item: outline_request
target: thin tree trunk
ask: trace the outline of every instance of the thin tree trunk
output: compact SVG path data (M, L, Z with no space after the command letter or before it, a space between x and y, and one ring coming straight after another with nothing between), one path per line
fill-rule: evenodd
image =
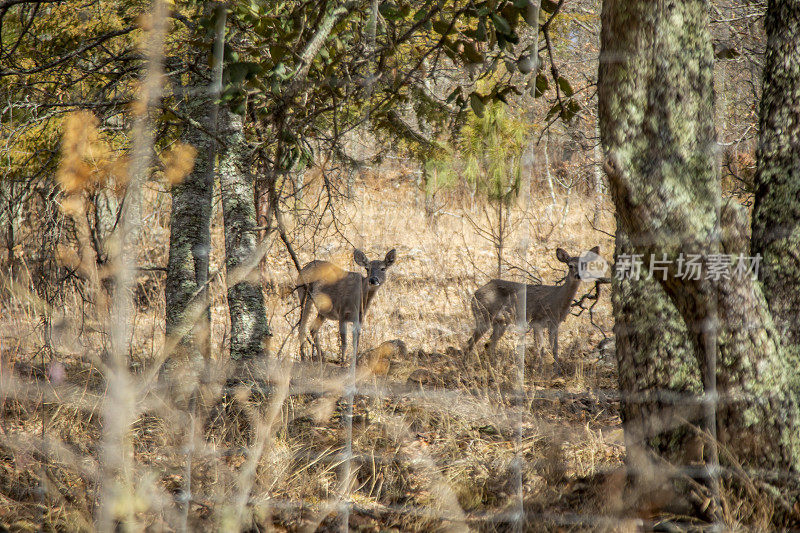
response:
M545 157L545 169L548 186L552 204L551 202L550 211L554 210L557 203L550 166L549 149L549 132L545 137L544 153Z
M618 234L630 239L630 248L618 248L618 267L624 251L644 254L645 270L651 256L668 259L665 276L655 273L664 292L653 305L634 292L624 292L625 284L615 283L615 320L631 334L642 340L654 334L641 328L658 320L657 309L675 307L686 325L696 361L692 366L674 346L684 346L684 338L667 344L664 353L638 350L636 344L618 342L620 374L631 377L621 381L625 414L636 415L636 409L659 412L659 404L650 405L637 392L670 385L669 376L684 376L687 386L701 380L707 395L702 405L713 409L699 409L689 420L706 425L716 417L711 433L718 432L720 442L747 468L795 470L800 464L800 430L797 404L787 385L789 371L759 285L747 275L732 279L708 277L710 263L715 254L747 253L745 213L736 205L722 205L714 126L713 61L706 2L695 0L680 3L647 0L608 0L603 4L599 90L599 111L603 143L608 155L606 169L618 215ZM681 255L697 254L702 270L698 280L680 274ZM678 402L689 409L693 401L689 393ZM724 400L714 412L713 405L716 391ZM714 457L706 448L705 460L713 465ZM662 369L653 381L652 368ZM629 366L638 360L640 368Z
M602 212L602 208L605 190L602 167L602 151L599 139L599 123L596 127L598 141L594 147L594 203L593 224L596 228L599 225Z
M800 245L800 2L769 1L765 21L767 41L760 118L760 135L757 155L758 167L755 179L756 192L752 223L752 254L762 254L763 262L759 274L769 307L785 348L791 352L792 365L795 370L800 359Z
M248 168L247 152L248 148L244 134L242 117L223 109L221 119L221 134L229 142L220 159L220 184L225 231L226 255L226 269L229 275L237 268L254 269L261 257L255 257L257 238L256 232L253 177ZM271 335L267 321L261 285L245 272L244 279L228 288L228 304L231 326L231 358L235 360L255 357L264 353L264 341Z
M523 215L523 221L517 246L518 258L523 268L527 261L527 254L530 243L531 230L529 217L531 184L535 165L535 145L531 134L520 160L520 170L522 174L521 193L517 204ZM527 280L520 270L518 281L520 285L516 295L516 318L515 323L517 336L516 349L516 371L515 395L519 400L525 396L525 368L527 321ZM524 461L522 457L523 449L523 425L520 419L515 426L515 476L516 492L515 513L518 518L513 528L517 531L522 531L525 523L524 500ZM528 20L533 21L537 28L530 49L534 65L531 76L536 76L538 71L538 23L541 0L530 3L529 9L532 11Z
M503 218L503 204L502 200L497 200L497 231L495 245L496 245L497 259L497 277L502 278L502 259L504 239Z
M190 374L173 381L173 385L182 387L183 391L176 391L180 397L188 397L193 390L205 356L208 352L210 335L210 312L208 308L194 324L191 318L191 305L198 300L207 308L210 244L210 228L217 143L203 131L188 125L182 140L196 149L197 154L192 171L183 182L173 186L170 226L170 244L165 292L166 308L166 335L180 337L177 353L171 354L167 364L168 368L178 361L190 362L190 366L180 365ZM215 131L217 108L215 103L219 85L207 65L206 55L202 54L195 59L197 69L205 72L206 76L195 74L190 70L188 87L183 88L185 114L201 125L207 131ZM221 73L221 48L215 51L217 66ZM209 86L205 81L209 77L213 80Z

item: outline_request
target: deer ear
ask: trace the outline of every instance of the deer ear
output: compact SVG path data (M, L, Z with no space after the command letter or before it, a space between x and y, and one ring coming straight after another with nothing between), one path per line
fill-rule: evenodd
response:
M561 248L556 249L556 255L558 260L563 263L568 263L569 259L569 256L567 252Z
M353 254L354 260L356 264L365 268L369 268L369 262L365 254L359 249L355 249Z
M386 255L384 261L386 267L388 267L392 265L395 261L396 257L396 253L395 249L391 249Z

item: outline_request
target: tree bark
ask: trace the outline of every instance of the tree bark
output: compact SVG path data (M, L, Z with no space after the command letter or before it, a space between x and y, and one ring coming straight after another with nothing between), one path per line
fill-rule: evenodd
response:
M248 168L247 153L248 146L244 134L242 117L224 109L221 114L220 134L229 142L220 159L220 184L225 231L226 255L226 270L228 274L228 304L231 326L231 358L235 360L255 357L264 354L263 341L271 335L266 316L263 296L256 272L260 258L257 253L256 217L254 199L254 179ZM234 278L243 280L232 285ZM236 269L244 269L236 274Z
M683 319L658 282L653 279L621 279L614 277L612 281L612 295L619 387L622 392L621 415L624 424L628 465L638 472L649 462L646 457L646 450L656 450L658 454L671 460L677 460L690 434L686 430L684 420L698 419L697 405L688 405L674 400L687 394L703 394L702 382L693 346ZM628 234L617 226L615 258L634 253Z
M172 188L172 196L170 245L165 293L166 305L166 334L181 339L173 359L193 361L193 365L185 369L191 374L200 373L200 361L210 356L211 317L208 301L209 262L211 241L210 233L215 167L218 144L209 132L217 132L218 101L221 91L223 66L224 34L227 12L224 5L205 2L202 16L214 21L213 66L209 68L207 56L203 51L190 60L195 64L189 70L189 85L179 89L184 105L184 113L192 121L184 135L184 142L194 147L197 154L192 171L186 179ZM188 377L179 380L186 394L190 394L195 383ZM198 306L205 310L198 317Z
M668 343L663 353L631 342L618 342L622 393L628 415L647 405L631 406L642 386L649 394L670 386L669 377L686 375L680 392L685 394L684 405L692 405L692 384L701 381L710 402L718 391L721 401L710 418L717 422L707 429L718 434L719 442L749 469L796 470L800 462L797 403L788 386L789 369L759 285L748 276L716 279L708 273L714 254L748 253L746 215L738 205L722 204L714 126L713 61L706 2L695 0L677 3L664 0L608 0L603 4L599 85L599 109L602 141L607 154L606 168L617 212L619 232L630 239L630 249L644 256L644 273L651 257L668 260L664 274L656 272L657 281L683 320L695 359L691 366L684 352L671 349L686 341ZM615 319L639 340L653 335L642 327L660 322L659 311L671 305L654 291L645 296L618 283L615 288ZM681 273L680 255L698 254L702 269L699 279L689 279ZM661 368L655 375L641 368ZM708 412L703 412L704 425L709 423Z
M800 265L800 139L800 37L800 2L771 0L768 4L765 20L766 40L765 64L760 115L760 131L755 182L756 191L752 223L752 254L762 254L763 260L759 275L770 310L785 347L791 354L794 369L800 361Z
M184 181L172 187L172 200L170 226L170 244L165 293L166 307L166 336L178 335L181 340L177 354L170 358L198 360L202 358L206 351L207 338L210 333L210 317L207 310L195 324L190 311L194 299L206 300L209 269L210 237L210 221L212 206L216 144L207 134L189 125L182 141L196 148L197 153L193 170ZM186 91L187 101L186 114L199 123L208 131L212 131L214 122L213 101L209 93L208 86L201 76L192 75Z

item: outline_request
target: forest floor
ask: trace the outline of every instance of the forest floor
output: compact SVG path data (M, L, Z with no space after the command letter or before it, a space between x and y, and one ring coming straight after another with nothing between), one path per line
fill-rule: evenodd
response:
M398 258L368 313L361 339L362 356L353 416L351 469L354 474L350 528L359 531L468 529L507 530L519 519L520 498L529 529L632 529L636 523L625 503L624 445L619 415L615 358L604 339L613 333L609 287L604 285L592 312L568 317L558 332L563 374L554 375L550 353L542 362L528 334L523 392L518 394L517 336L508 331L492 359L481 348L467 357L460 351L475 324L468 306L471 292L496 275L496 250L477 228L489 228L492 208L459 207L470 202L456 196L427 203L400 175L356 181L352 197L312 232L300 208L289 229L300 260L326 259L353 271L353 246L376 260L395 247ZM180 520L172 500L186 484L188 410L163 399L148 379L163 347L163 274L156 271L140 276L130 362L130 404L118 404L103 378L109 323L85 293L69 292L62 309L46 309L31 292L24 299L18 291L2 315L2 415L0 425L0 523L12 531L91 530L104 480L117 475L120 490L130 490L130 507L123 510L145 530L171 530ZM278 240L268 251L263 277L271 327L274 374L263 387L226 386L219 378L198 405L193 449L189 529L225 529L237 519L257 530L323 530L336 528L343 459L346 367L338 364L338 327L329 321L322 327L322 343L330 353L326 363L299 363L295 329L300 309L291 289L296 270ZM606 260L613 255L613 217L604 210L598 228L592 228L593 200L573 191L568 204L551 205L549 193L532 199L527 219L512 209L504 259L551 285L563 278L566 267L555 259L557 246L575 255L597 244ZM144 265L165 265L168 242L168 195L154 191L148 198L147 241L138 260ZM222 271L211 287L211 366L223 375L229 326ZM104 419L129 413L132 426L123 473L111 473L101 457L108 447ZM222 265L221 217L217 214L213 229L212 272ZM593 290L594 283L583 283L575 298ZM314 204L314 181L309 182L306 202ZM44 316L50 316L50 339L45 343ZM506 278L522 279L520 270L509 269Z

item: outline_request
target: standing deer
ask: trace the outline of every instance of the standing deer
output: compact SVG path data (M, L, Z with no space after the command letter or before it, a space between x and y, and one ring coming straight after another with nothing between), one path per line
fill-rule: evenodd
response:
M535 336L543 358L544 350L542 339L543 329L547 327L554 360L554 371L560 374L560 365L558 357L558 328L569 312L572 301L581 281L579 265L580 256L572 257L559 247L556 251L556 256L559 261L568 265L568 271L565 283L557 286L525 284L526 298L526 319L529 326L534 328ZM524 284L500 279L493 279L476 291L470 304L476 323L475 330L467 344L465 352L470 353L479 339L492 327L492 333L486 348L490 354L494 354L496 345L508 326L516 321L517 297ZM600 248L596 246L589 251L596 255Z
M355 262L367 271L366 277L357 272L346 271L329 262L314 260L303 267L298 275L297 289L301 307L301 315L298 329L301 341L301 358L305 360L306 325L313 306L317 307L318 314L310 329L317 352L322 360L322 352L318 336L318 332L325 319L338 320L341 345L341 362L345 361L347 345L346 323L352 323L352 330L354 354L357 354L360 331L364 316L373 298L386 279L386 270L395 262L396 254L394 249L390 250L383 260L369 261L362 251L355 249L353 255Z

